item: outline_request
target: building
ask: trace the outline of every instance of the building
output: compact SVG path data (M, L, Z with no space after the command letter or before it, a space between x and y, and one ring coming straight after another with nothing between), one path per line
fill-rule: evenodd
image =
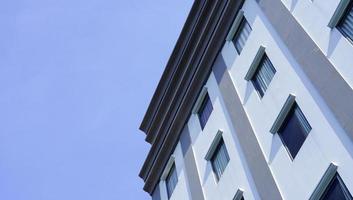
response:
M216 200L263 199L268 200L285 199L289 200L308 199L352 199L353 189L353 25L353 0L195 0L183 29L166 67L141 125L140 129L146 133L146 141L152 145L140 174L145 183L144 190L150 194L153 200Z

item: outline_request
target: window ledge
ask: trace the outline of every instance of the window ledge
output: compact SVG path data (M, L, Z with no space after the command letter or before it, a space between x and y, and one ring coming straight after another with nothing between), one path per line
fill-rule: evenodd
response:
M244 15L244 11L240 10L234 21L229 33L228 34L226 38L226 41L232 41L232 40L240 25Z
M173 155L171 155L162 174L161 179L161 180L165 181L168 175L170 170L173 165L173 164L175 161L175 156Z
M282 125L290 110L295 102L295 96L292 94L291 93L288 97L275 121L270 130L271 133L273 134L277 133Z
M265 53L265 48L264 46L260 46L259 50L258 50L252 63L250 66L250 67L244 79L248 81L250 81L253 77L256 71L260 64L261 60L263 57Z
M332 17L328 24L328 28L329 26L331 29L337 26L339 22L343 16L351 0L341 0Z
M233 198L233 200L241 200L243 196L243 190L242 189L238 189L236 193Z
M206 95L208 90L206 86L204 86L200 93L198 98L197 99L195 103L195 105L192 111L193 114L197 114L197 113L200 108L204 98L205 98Z
M218 145L222 138L223 131L222 130L218 130L218 131L209 148L208 152L206 153L205 160L210 161Z
M310 197L309 200L315 200L320 199L320 198L323 194L328 186L335 175L337 171L338 166L336 164L332 163L331 163L325 172L323 176L318 184L316 188Z

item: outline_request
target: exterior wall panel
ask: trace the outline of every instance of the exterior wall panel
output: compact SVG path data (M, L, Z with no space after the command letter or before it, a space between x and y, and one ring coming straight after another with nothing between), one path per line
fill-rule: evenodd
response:
M342 172L348 188L352 191L351 181L352 173L347 173L349 169L353 167L352 156L352 144L350 139L327 107L325 100L319 95L317 90L311 83L311 81L302 70L302 66L299 65L268 20L258 5L255 1L246 1L243 10L253 30L241 55L230 58L228 57L234 49L231 45L226 43L222 51L223 59L228 61L228 69L234 85L249 118L267 162L279 187L284 199L308 199L315 188L317 184L330 162L343 163L339 168ZM313 128L293 162L290 158L277 133L273 136L269 131L279 112L289 94L295 94L297 101ZM266 52L276 68L277 72L263 98L259 98L252 84L244 79L250 65L258 49L262 45L266 47Z
M201 26L200 30L207 30L204 35L210 40L200 44L206 52L196 52L197 58L193 57L186 63L193 65L179 66L185 73L174 96L166 97L173 101L177 98L180 105L170 108L169 112L176 112L175 118L168 118L170 113L165 113L167 124L154 124L153 127L164 127L167 131L163 143L162 147L153 146L155 150L160 147L158 156L151 153L148 158L157 159L148 161L152 168L153 173L147 172L148 164L142 171L150 193L154 180L160 179L152 195L152 200L168 200L165 183L154 168L163 169L163 165L154 166L168 160L166 148L175 158L175 164L178 175L178 183L170 199L201 200L231 200L238 191L243 194L245 199L309 199L312 195L330 165L337 166L337 171L348 189L353 193L353 106L353 45L343 37L336 28L331 29L327 26L340 0L325 1L273 0L246 0L241 9L252 30L239 55L233 42L225 40L227 34L222 31L223 38L211 37L213 31L230 29L231 25L229 21L235 18L236 12L228 19L227 24L212 22L213 30ZM312 128L294 159L290 157L278 134L270 131L289 95L295 96L295 100ZM257 93L252 82L245 78L260 47L264 49L276 71L261 99ZM213 173L211 163L205 158L216 136L220 131L230 159L219 182ZM179 106L191 99L197 99L204 81L213 109L205 126L201 128L197 113L190 113L194 104ZM224 13L218 10L229 5L240 6L243 2L231 1L219 1L210 14L203 14L209 17L213 15L222 18ZM213 65L212 72L206 71Z
M214 109L204 129L202 131L196 115L191 115L188 125L190 131L195 157L199 172L200 178L204 193L206 199L232 199L239 188L243 189L245 199L258 199L260 198L250 172L247 166L242 152L238 142L234 137L234 131L229 123L230 121L225 113L225 109L222 101L223 101L219 91L217 81L213 74L212 74L206 84ZM230 160L219 182L217 182L212 170L211 163L204 159L214 138L218 132L218 130L222 130L223 132L222 136L228 152Z
M199 177L199 173L196 165L195 158L192 146L190 133L188 127L186 126L183 131L181 135L180 142L181 145L184 158L184 163L186 176L188 184L188 186L190 194L192 200L204 200L204 197L202 188L201 183Z
M283 0L282 1L288 10L302 26L312 39L318 45L320 49L327 57L333 64L342 76L348 83L353 88L353 69L350 64L353 62L353 44L344 37L339 31L336 27L331 29L328 25L333 15L341 0L320 1L316 0L312 1Z

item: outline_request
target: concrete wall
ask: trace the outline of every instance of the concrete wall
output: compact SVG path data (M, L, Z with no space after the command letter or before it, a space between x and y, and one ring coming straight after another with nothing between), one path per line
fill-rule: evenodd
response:
M311 84L309 79L305 76L300 67L292 57L276 33L262 13L255 0L248 0L243 7L244 13L253 30L240 56L237 55L234 46L231 42L227 42L222 50L222 54L232 78L235 87L242 100L243 105L255 131L256 136L281 192L284 199L307 199L312 193L324 172L332 161L339 165L338 171L349 189L353 192L353 178L351 170L353 166L353 162L352 158L353 152L352 143L326 107L325 103ZM277 134L272 135L269 131L285 101L289 94L294 94L299 105L313 129L310 133L295 159L292 161ZM277 71L264 96L261 100L251 82L247 82L244 78L255 55L261 44L265 46L267 54ZM329 1L316 1L325 4ZM300 2L311 2L309 1L297 1ZM311 13L307 9L306 13Z
M188 125L190 132L197 165L201 182L205 197L205 199L226 200L232 199L238 189L244 189L244 199L258 199L258 195L251 176L246 164L237 140L236 140L234 131L230 123L229 118L226 113L216 80L212 73L206 85L207 89L214 108L204 129L202 131L197 115L193 114L190 118ZM219 129L223 131L222 136L226 146L230 159L230 160L218 183L213 172L212 167L210 162L205 160L205 156L210 146Z
M172 155L174 156L175 160L176 161L174 161L178 177L178 182L170 198L170 200L176 200L183 199L187 200L191 199L190 197L189 186L188 186L184 163L183 154L181 147L180 142L179 142L174 151ZM160 199L163 200L168 200L167 190L166 188L166 184L164 180L161 180L159 184L158 185L160 193Z
M232 42L226 42L221 52L222 58L227 66L226 72L230 75L232 82L244 108L264 157L278 186L283 199L308 199L314 190L330 163L334 162L338 167L338 172L349 190L353 192L353 144L326 104L325 100L321 96L292 55L265 16L255 0L247 0L243 7L244 15L252 27L252 31L240 56L238 55ZM232 122L213 73L212 72L206 85L214 109L204 129L202 131L197 114L192 114L186 125L187 133L191 140L187 150L192 156L185 161L185 154L180 141L173 153L179 180L171 199L196 199L190 188L196 187L201 191L196 195L198 199L231 200L238 189L244 190L244 199L261 199L254 182L254 178L250 171ZM308 33L349 85L353 86L353 46L335 28L331 30L327 25L340 0L321 1L317 0L282 0L284 4ZM296 157L292 160L277 133L273 135L269 131L289 94L295 94L296 101L310 124L312 129ZM276 69L276 73L263 98L259 97L251 82L247 82L244 78L261 44L266 47L266 53ZM214 176L210 162L204 159L207 152L218 130L223 130L223 137L230 159L222 177L218 182ZM164 181L160 181L158 191L162 200L168 200ZM192 167L186 167L191 157L196 160ZM187 171L191 169L198 171L191 177ZM190 178L199 180L192 182Z
M281 0L287 8L302 26L324 53L352 88L353 86L353 68L351 63L353 63L353 44L346 39L338 30L336 27L332 29L327 26L335 11L340 1L341 0L328 0L324 1L320 0L306 0L302 1L298 0Z

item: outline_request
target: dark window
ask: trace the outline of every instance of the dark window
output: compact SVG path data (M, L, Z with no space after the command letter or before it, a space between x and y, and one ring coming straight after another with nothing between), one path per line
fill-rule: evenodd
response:
M175 165L174 163L170 170L167 176L166 180L166 184L168 196L168 198L170 198L177 184L178 180L177 174L175 166Z
M321 200L351 200L353 199L352 196L349 191L346 187L338 173L337 172L333 179L328 186L320 199Z
M211 161L212 167L217 179L218 181L219 179L223 173L229 161L229 156L227 152L226 147L224 143L223 139L222 139L217 146L215 151L210 161Z
M338 29L346 38L352 42L353 42L353 1L348 7L344 16L341 20L339 24L338 25Z
M246 19L245 20L244 16L239 27L232 41L235 46L237 53L240 54L252 30Z
M312 128L311 127L298 105L295 102L294 104L286 118L284 122L279 131L279 135L287 149L293 159L295 158L299 150L303 144L308 134Z
M202 129L204 128L211 113L213 109L212 103L208 95L209 94L206 94L200 107L198 111L198 115Z
M267 89L276 72L275 68L274 67L269 59L265 53L251 81L261 97L263 97L265 92Z

